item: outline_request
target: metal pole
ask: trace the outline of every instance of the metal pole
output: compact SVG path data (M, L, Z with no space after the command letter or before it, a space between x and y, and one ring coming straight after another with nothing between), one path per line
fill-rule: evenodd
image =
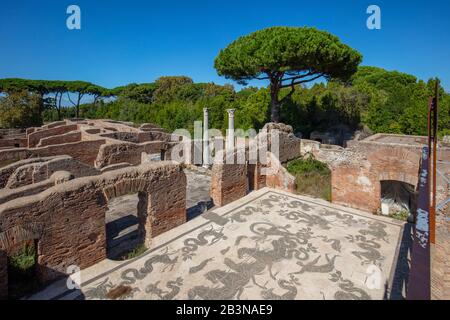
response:
M439 82L436 78L434 98L433 101L433 127L432 131L433 139L433 150L432 181L432 199L430 209L430 242L435 245L435 231L436 209L436 204L437 182L437 138L438 116L438 109L439 87Z

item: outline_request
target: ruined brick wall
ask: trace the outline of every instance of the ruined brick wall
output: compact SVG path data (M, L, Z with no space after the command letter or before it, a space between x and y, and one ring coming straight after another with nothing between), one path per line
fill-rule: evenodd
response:
M1 168L0 169L0 189L5 187L10 177L14 172L16 169L24 165L29 164L36 162L43 161L50 159L50 158L41 159L37 158L31 158L29 159L20 160L18 161L10 164Z
M45 157L57 155L68 155L77 160L88 165L93 166L99 152L100 147L105 144L105 140L92 140L88 141L81 141L72 143L68 143L59 145L53 145L47 146L40 148L29 149L33 156Z
M4 189L0 189L0 204L16 199L23 197L32 195L37 194L48 189L56 184L68 181L73 178L70 172L64 171L55 171L49 178L36 183L26 185L22 186L12 189L6 188Z
M144 230L147 244L152 237L186 222L186 178L180 165L172 162L160 162L108 172L99 176L79 178L53 187L36 195L10 201L0 205L0 250L6 251L16 243L32 238L38 240L38 275L41 282L46 283L66 274L66 268L71 265L77 265L82 269L90 266L106 258L106 245L105 216L108 200L125 194L138 192L141 200L137 210L140 221L140 230Z
M295 177L290 174L281 164L275 156L269 152L268 157L269 161L266 174L266 186L269 187L286 191L294 193L296 192L296 186Z
M450 300L450 225L448 221L448 213L450 212L450 208L448 205L445 209L437 213L436 224L436 244L431 246L431 298L434 300Z
M152 141L170 141L171 139L171 135L161 131L144 131L138 133L138 142L140 143Z
M421 148L396 145L373 145L360 143L351 151L346 151L345 157L345 161L339 161L331 163L332 177L332 202L375 213L380 206L381 188L380 181L387 180L395 180L411 184L415 187L417 186L421 152Z
M247 194L248 186L247 170L246 165L230 164L214 164L211 171L211 197L215 205L222 206L244 197Z
M148 142L140 144L128 143L125 142L121 143L112 143L103 145L100 149L96 158L95 163L95 168L102 168L109 165L114 164L127 162L133 165L137 165L141 163L141 157L143 152L150 154L159 153L166 148L165 142L160 141L156 141L152 142Z
M81 132L79 131L73 131L61 135L57 135L44 138L40 139L40 141L37 145L37 147L44 147L42 146L61 144L75 142L81 141Z
M27 139L23 138L9 138L5 139L0 139L0 148L11 148L20 147L20 148L28 146L27 145Z
M448 204L436 212L436 243L431 248L431 265L432 299L446 300L450 300L450 224L448 219L450 218L450 203L446 203ZM441 149L438 158L443 162L439 162L437 168L442 174L437 174L437 203L440 204L450 197L450 185L443 176L450 177L450 163L448 163L448 159L450 159L450 148L446 149Z
M36 147L39 142L42 138L58 135L60 135L68 132L73 131L78 129L78 125L74 124L70 124L72 125L65 125L52 128L48 129L39 130L32 133L28 134L27 139L28 137L28 147L31 148Z
M12 149L8 149L0 150L0 163L8 161L16 161L26 159L30 157L32 153L26 148L16 148Z
M57 157L43 158L36 158L34 162L25 163L19 166L13 166L16 167L7 180L5 187L8 188L16 188L30 184L40 182L50 178L56 171L68 171L76 178L86 176L97 175L101 173L93 167L80 162L77 160L69 156L55 156Z
M7 261L7 255L6 251L0 249L0 300L5 299L7 298L8 294L8 282Z
M266 134L268 135L267 139L268 143L269 151L276 154L276 150L272 149L272 142L276 142L275 138L272 138L273 133L270 132L275 129L278 133L278 142L279 146L278 155L279 161L282 163L295 159L301 156L301 140L294 135L293 130L291 126L280 123L267 123L263 128L261 134Z
M42 128L49 129L54 128L60 126L66 125L68 123L64 120L62 121L56 121L43 126L42 127Z
M111 133L101 134L102 137L105 137L113 139L127 142L138 143L139 141L137 132L115 132Z

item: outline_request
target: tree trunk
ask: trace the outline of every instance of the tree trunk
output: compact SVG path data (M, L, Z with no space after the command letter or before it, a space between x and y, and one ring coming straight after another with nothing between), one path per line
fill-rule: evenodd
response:
M280 102L278 98L279 90L276 86L276 85L271 84L271 121L277 123L280 121Z
M79 116L79 108L81 99L83 96L83 95L79 93L76 106L76 117L78 120Z
M57 107L58 121L62 120L61 119L61 102L63 93L61 92L60 97L59 95L58 107Z

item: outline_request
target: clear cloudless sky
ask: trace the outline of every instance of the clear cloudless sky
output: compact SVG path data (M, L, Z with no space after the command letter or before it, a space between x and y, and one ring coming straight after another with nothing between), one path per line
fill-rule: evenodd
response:
M151 82L160 76L171 75L188 75L198 82L233 83L218 76L213 66L214 60L219 51L238 37L260 29L272 26L312 26L335 34L345 43L361 52L364 57L362 64L410 73L424 80L438 76L447 92L450 88L450 0L371 0L309 1L299 0L270 1L266 0L113 0L1 0L0 5L0 78L14 77L38 79L86 80L109 88L133 82ZM369 30L366 26L367 15L366 10L371 3L381 7L382 30ZM81 30L68 30L66 26L67 6L75 4L81 8Z

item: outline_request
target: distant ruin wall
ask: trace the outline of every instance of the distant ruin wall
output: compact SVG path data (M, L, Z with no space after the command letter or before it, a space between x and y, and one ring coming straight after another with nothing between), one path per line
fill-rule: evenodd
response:
M65 120L61 121L56 121L43 126L43 128L48 129L54 128L56 127L63 126L67 124Z
M276 138L274 136L272 139L272 130L278 130L278 141L279 147L278 154L279 162L284 163L297 158L301 156L301 140L294 135L293 130L291 126L280 123L267 123L263 128L260 134L267 134L268 136L267 140L269 149L273 154L277 150L272 150L272 143L274 143Z
M167 141L165 142L171 141L171 135L162 131L148 131L144 132L139 132L138 135L138 139L139 143L141 143L151 141Z
M68 143L59 145L54 145L46 146L41 148L29 149L33 156L46 157L56 155L68 155L79 161L88 165L93 166L98 153L101 146L105 144L105 140L93 140L89 141L81 141L72 143Z
M137 165L141 163L141 157L143 152L150 154L161 153L162 150L165 149L165 143L160 141L156 141L154 142L149 142L140 144L126 143L116 143L106 144L101 146L95 161L95 168L101 168L114 164L126 162L133 165Z
M79 129L77 124L73 124L71 125L65 125L48 129L40 130L29 134L28 137L28 147L31 148L36 147L39 142L42 138L50 137L51 136L59 135L72 131Z
M55 172L64 170L69 172L76 178L87 176L97 175L101 173L94 168L78 161L69 156L58 156L50 158L37 158L42 160L18 166L10 176L5 186L7 188L15 188L30 184L39 182L48 179Z
M5 187L10 177L14 172L16 169L24 165L29 164L34 162L45 161L45 159L32 158L30 159L20 160L4 167L0 168L0 189Z
M11 189L5 188L0 190L0 204L19 198L28 196L40 193L53 186L57 184L62 183L68 181L74 177L67 171L56 171L53 175L46 179L39 182L27 185L21 186L17 188Z
M49 145L53 145L60 144L69 143L81 141L81 137L82 135L80 131L73 131L60 135L52 136L44 138L41 139L37 146L37 147L41 147Z
M27 146L27 139L25 138L8 138L4 139L0 139L0 148L4 148L25 147Z

